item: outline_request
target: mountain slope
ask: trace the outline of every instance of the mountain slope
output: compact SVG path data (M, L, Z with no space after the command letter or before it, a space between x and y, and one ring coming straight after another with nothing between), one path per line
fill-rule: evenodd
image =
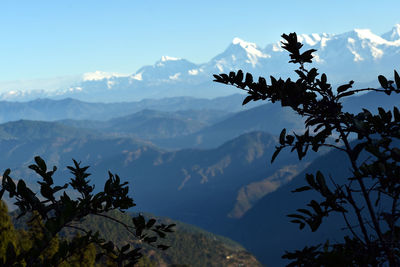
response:
M237 222L234 227L227 230L225 234L243 244L248 250L259 258L262 263L268 266L281 266L287 263L280 258L286 250L292 251L296 249L301 249L306 246L314 245L325 242L328 238L335 241L339 241L346 232L341 229L345 226L342 217L336 214L331 214L316 232L312 233L307 226L304 230L299 230L298 225L291 223L287 215L293 213L299 208L304 208L312 199L319 200L320 198L318 194L312 191L308 191L300 193L292 193L291 191L302 186L306 185L305 177L305 173L315 173L318 169L327 177L331 176L338 184L351 174L349 170L350 166L342 152L336 151L332 151L317 158L306 168L289 182L261 199L241 218ZM350 222L354 219L350 217Z
M132 182L137 202L146 210L158 214L167 216L198 225L208 230L219 232L235 218L241 217L261 198L290 180L297 173L305 167L305 163L297 164L297 157L288 153L283 153L281 158L270 168L266 169L265 164L270 161L277 139L268 134L260 132L253 132L234 139L217 148L206 150L188 149L171 152L158 152L148 149L137 148L133 150L127 149L112 158L108 158L98 161L93 168L92 173L101 180L107 170L112 170ZM254 182L259 185L254 189ZM313 159L308 157L307 162Z
M144 209L157 214L169 216L213 230L219 231L224 227L224 223L243 216L259 199L290 180L295 174L304 168L305 164L298 164L295 155L284 153L273 167L265 170L264 165L270 160L276 144L276 137L262 132L247 133L216 148L207 150L189 149L170 152L158 148L153 145L132 138L97 135L84 135L76 128L62 126L61 129L74 129L66 131L64 136L58 136L57 132L53 135L48 134L42 139L38 133L33 133L36 128L41 133L40 127L35 127L27 134L36 138L0 138L0 149L6 153L0 154L0 169L12 168L12 177L22 177L32 184L36 177L27 167L38 154L45 159L49 166L55 165L59 167L55 177L59 183L65 182L69 174L65 166L72 164L72 158L91 166L90 171L93 175L92 182L103 183L109 170L118 174L132 183L136 200ZM55 123L25 122L31 124L45 125L48 130L50 125L59 125ZM6 123L10 129L13 125L18 128L21 122Z
M164 217L159 217L148 214L144 214L145 217L154 218L161 223L168 224L177 224L174 228L175 231L167 236L163 243L171 246L168 250L162 251L143 243L139 244L122 226L116 223L98 216L88 216L79 226L94 232L99 231L101 237L106 239L121 247L129 243L142 247L142 252L151 262L153 266L169 266L175 264L194 266L237 266L242 264L245 266L262 266L259 262L239 244L225 237L216 235L206 231L200 228ZM133 226L131 216L137 216L137 213L122 213L118 211L114 211L106 214L123 222L127 225ZM17 229L22 229L26 228L26 221L30 217L26 215L17 220L17 212L15 211L10 214ZM69 228L59 234L63 238L72 238L78 232Z
M283 108L277 104L272 104L268 103L251 109L234 114L226 119L205 128L195 133L185 136L175 138L152 140L157 146L168 148L186 148L190 147L205 148L211 148L216 147L231 139L235 138L242 134L254 131L264 131L275 135L279 135L282 129L286 128L289 130L297 130L301 131L302 121L299 116L298 116L288 108Z

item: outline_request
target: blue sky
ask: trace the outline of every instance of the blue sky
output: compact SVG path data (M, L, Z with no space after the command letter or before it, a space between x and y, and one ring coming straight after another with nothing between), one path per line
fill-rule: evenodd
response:
M0 82L16 80L46 79L53 77L76 75L97 70L125 73L132 73L142 66L152 64L164 55L185 58L196 63L206 62L218 53L222 52L236 36L262 46L279 39L280 34L295 31L299 33L340 33L356 28L368 28L378 35L390 30L396 23L400 23L400 1L396 0L360 0L342 1L313 0L261 1L252 0L242 1L208 0L196 1L160 0L100 1L34 1L2 0L0 6Z

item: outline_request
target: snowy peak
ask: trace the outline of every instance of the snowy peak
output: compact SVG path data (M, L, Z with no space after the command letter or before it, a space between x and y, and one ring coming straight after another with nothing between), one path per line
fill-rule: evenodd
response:
M232 40L224 51L203 64L195 64L185 59L173 57L165 55L151 65L144 66L131 75L98 71L86 73L77 79L51 91L49 90L35 91L29 88L4 88L0 99L17 100L30 100L39 97L50 97L54 98L73 97L83 100L96 101L116 101L139 100L145 98L154 98L178 96L215 97L230 94L229 90L224 91L212 82L212 74L224 72L236 71L241 68L244 72L250 72L255 76L272 76L290 77L293 73L292 65L288 65L288 52L281 48L280 39L277 35L276 42L269 44L264 48L258 47L255 43L249 42L237 37ZM332 84L355 80L359 82L368 82L379 74L391 75L400 61L400 24L396 24L390 31L379 36L367 29L357 29L339 34L316 33L308 34L297 34L299 41L305 45L304 50L312 48L318 50L314 54L313 65L323 72L328 73Z
M203 66L207 69L212 69L215 71L221 72L240 69L254 69L261 65L264 60L272 57L268 54L264 53L259 49L255 43L247 42L237 37L235 37L232 42L223 53L220 54L215 57L208 63Z
M392 30L382 35L382 39L383 38L389 41L399 41L400 39L400 24L396 24L392 29Z
M140 69L134 74L130 77L134 80L137 80L147 82L153 84L159 84L165 82L178 81L184 79L184 76L189 74L193 75L193 70L199 69L197 65L184 59L167 56L162 56L160 60L153 65L145 66Z
M271 57L267 54L264 54L261 50L260 51L255 43L247 42L237 37L235 37L232 42L232 45L235 46L240 46L247 54L247 56L250 60L249 64L250 63L251 63L253 67L257 64L257 58L266 58Z
M238 45L244 49L249 52L253 52L260 51L257 49L257 45L255 43L247 42L237 37L235 37L232 41L232 45Z
M359 39L369 40L371 42L377 44L384 44L388 41L379 36L371 32L371 30L367 29L355 29L354 32Z
M323 38L328 38L329 36L328 34L324 33L320 34L314 33L312 34L302 34L298 35L298 41L304 44L311 45L309 46L314 46L321 42Z
M181 58L177 58L168 56L162 56L161 58L161 62L171 61L175 61L182 60Z
M158 67L173 66L180 65L193 64L185 59L173 57L167 56L162 56L160 60L155 63L156 64L152 66L154 67Z
M96 72L92 72L84 73L82 78L84 82L85 81L99 81L99 80L115 78L122 77L126 77L130 76L128 74L114 73L107 72L101 71L94 71Z

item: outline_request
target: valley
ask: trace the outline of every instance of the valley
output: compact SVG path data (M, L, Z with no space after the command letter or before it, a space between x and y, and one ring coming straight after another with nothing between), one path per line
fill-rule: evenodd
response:
M270 159L277 143L280 130L286 128L299 132L303 121L297 119L295 114L273 104L264 104L234 113L224 110L206 109L207 104L198 109L169 111L161 111L146 109L106 120L87 120L63 119L56 121L44 121L22 120L7 122L0 125L0 149L5 152L0 155L0 169L11 168L14 179L22 178L35 189L37 177L27 168L36 155L40 155L50 165L58 166L57 183L65 183L69 176L66 167L75 159L89 166L95 185L104 183L107 171L115 173L130 183L138 207L134 212L149 212L198 226L208 231L226 236L240 242L264 264L275 266L282 264L280 256L287 247L279 244L290 244L293 248L305 245L302 240L310 234L306 231L299 232L295 225L289 223L285 216L295 207L300 206L309 196L299 196L289 192L304 183L304 173L320 169L337 177L343 177L344 173L336 173L344 168L332 170L330 161L340 165L340 154L326 151L311 155L299 162L295 154L284 151L271 166ZM376 99L373 93L349 99L344 108L353 109L357 106L367 106ZM331 220L310 242L326 239L335 227L335 220ZM390 108L398 103L398 98L392 98L392 102L382 103L385 108ZM272 253L264 257L266 249Z

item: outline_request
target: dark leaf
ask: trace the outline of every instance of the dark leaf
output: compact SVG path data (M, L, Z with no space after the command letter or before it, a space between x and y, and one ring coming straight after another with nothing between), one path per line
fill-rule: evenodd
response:
M46 172L47 171L47 167L45 162L41 157L37 156L34 159L39 168L44 172Z
M162 250L166 250L171 246L161 245L157 245L157 249L158 248Z
M166 234L163 232L159 230L155 229L151 230L157 233L159 237L164 238L166 237Z
M246 73L245 83L248 85L251 85L253 82L253 77L250 73Z
M281 132L280 134L279 141L281 145L284 145L285 144L285 140L286 130L285 127Z
M157 237L155 236L151 237L148 237L144 238L144 241L147 243L153 243L157 241Z
M387 77L382 76L384 75L379 75L378 78L378 80L380 84L382 87L382 88L387 89L388 87L388 82L386 78Z
M400 113L397 107L394 107L393 112L394 117L395 121L396 122L400 122Z
M366 143L358 143L353 149L353 154L351 155L353 160L357 160L360 153L365 147Z
M398 71L394 71L394 77L397 88L398 89L400 89L400 77L398 73L396 72Z
M282 147L277 147L272 157L271 162L272 164L282 149Z
M320 185L320 188L326 190L327 188L327 187L324 176L323 175L320 171L317 171L316 178L317 183Z
M295 70L295 71L299 76L301 79L306 80L307 76L301 71L299 70Z
M324 84L328 83L327 82L327 77L325 73L324 72L321 76L321 82Z
M130 248L130 244L128 244L126 245L121 248L121 252L125 252L126 251Z
M295 193L296 192L300 192L307 191L313 188L309 187L310 186L304 186L302 187L301 187L291 191L291 192Z
M235 78L234 82L237 84L241 84L243 79L244 75L242 70L238 70L238 71Z
M148 229L150 229L156 222L156 220L155 219L151 219L147 222L146 227Z
M353 83L355 82L351 81L349 84L345 84L340 86L337 88L337 92L340 93L344 92L350 88L351 88Z
M3 195L5 191L5 188L2 188L0 191L0 200L1 200Z
M294 140L294 136L292 135L288 135L287 134L286 139L287 144L291 145L292 144Z
M253 97L254 96L250 95L246 97L243 101L242 105L244 105L251 101L253 98Z

